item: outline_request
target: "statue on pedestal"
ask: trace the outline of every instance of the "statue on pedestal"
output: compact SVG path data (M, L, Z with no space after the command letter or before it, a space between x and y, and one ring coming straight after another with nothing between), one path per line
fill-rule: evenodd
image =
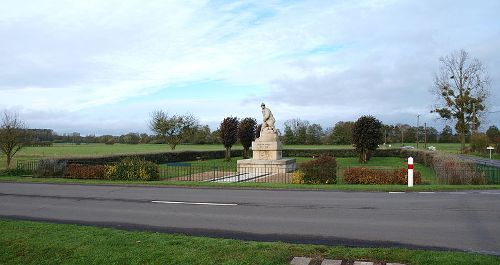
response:
M266 133L276 133L275 124L275 120L273 115L270 109L266 107L264 103L261 104L261 105L263 117L263 122L261 128L261 134Z

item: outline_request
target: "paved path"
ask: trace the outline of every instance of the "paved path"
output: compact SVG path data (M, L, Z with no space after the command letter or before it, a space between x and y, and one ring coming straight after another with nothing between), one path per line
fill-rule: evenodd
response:
M421 248L454 249L500 255L500 190L482 191L430 193L381 193L359 192L265 190L196 188L148 187L37 184L18 183L0 183L0 216L14 218L86 224L148 230L245 239L330 244L344 244L354 246L397 246Z
M496 167L500 168L500 160L496 160L492 159L478 157L474 156L464 155L458 155L460 158L473 161L478 164L487 165Z

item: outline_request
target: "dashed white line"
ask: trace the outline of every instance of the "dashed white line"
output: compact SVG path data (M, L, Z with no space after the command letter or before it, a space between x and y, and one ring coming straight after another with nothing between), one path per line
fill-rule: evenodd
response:
M433 194L436 192L419 192L417 193L424 194Z
M191 202L173 201L150 201L153 203L173 204L177 204L194 205L200 205L219 206L236 206L239 204L229 203L220 203L202 202Z
M401 194L406 192L389 192L389 194Z
M481 192L481 194L485 194L496 195L500 195L500 192Z

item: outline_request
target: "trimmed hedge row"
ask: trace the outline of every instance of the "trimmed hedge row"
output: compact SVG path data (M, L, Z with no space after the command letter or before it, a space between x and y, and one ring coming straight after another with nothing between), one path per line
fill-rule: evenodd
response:
M283 157L315 157L323 155L337 157L358 157L359 155L355 149L287 149L283 150ZM381 157L400 157L402 149L376 149L372 156Z
M344 170L344 181L349 184L398 184L405 185L408 183L407 178L407 169L403 168L395 169L379 169L360 167L353 167ZM414 171L414 176L413 178L414 184L421 184L421 175L419 171Z
M193 161L200 160L219 159L225 157L225 151L221 150L222 151L188 151L170 152L156 153L134 154L112 155L108 156L90 157L85 157L61 158L57 160L61 161L65 161L68 163L78 163L82 162L86 163L103 164L111 162L118 162L126 158L136 157L159 164L169 163L176 162ZM242 150L232 150L231 152L233 156L242 156Z
M144 180L142 181L156 180L160 180L159 166L152 162L135 157L129 157L131 158L126 158L117 163L103 164L66 164L61 177L67 178L80 179L95 179L118 180ZM60 175L53 175L49 174L49 171L45 171L43 175L37 175L40 177L56 177ZM52 174L56 174L59 172L52 171ZM53 165L57 167L57 164Z

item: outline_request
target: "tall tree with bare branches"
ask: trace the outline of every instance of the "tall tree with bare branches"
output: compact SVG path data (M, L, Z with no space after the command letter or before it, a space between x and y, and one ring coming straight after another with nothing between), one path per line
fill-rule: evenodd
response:
M489 95L489 79L486 70L478 59L471 59L468 52L461 50L440 58L440 70L435 76L433 90L437 97L438 103L431 112L439 114L441 118L455 122L455 129L459 133L462 152L465 148L465 137L470 131L475 132L479 128L481 119L485 113L486 107L486 100Z
M162 110L157 110L151 113L151 118L149 122L149 127L157 136L163 140L170 146L172 150L175 150L176 146L186 140L193 135L195 129L198 125L197 119L193 116L189 114L181 115L170 115L166 112Z
M17 114L4 111L1 121L0 126L0 152L6 156L6 165L7 169L10 169L12 160L16 153L20 150L26 145L27 141L27 132L25 124L19 117Z

